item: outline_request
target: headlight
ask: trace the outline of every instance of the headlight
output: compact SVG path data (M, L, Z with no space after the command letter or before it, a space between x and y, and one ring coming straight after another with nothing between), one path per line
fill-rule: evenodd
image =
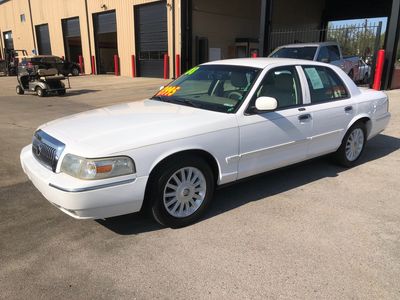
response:
M71 154L67 154L64 158L61 165L61 171L72 176L80 179L89 180L102 179L125 175L134 174L136 171L134 163L132 159L128 157L124 156L113 157L97 159L90 159L84 158Z

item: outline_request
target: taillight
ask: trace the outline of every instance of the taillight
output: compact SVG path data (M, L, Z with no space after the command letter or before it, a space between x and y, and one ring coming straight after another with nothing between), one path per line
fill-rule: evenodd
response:
M27 67L28 68L33 68L33 66L31 62L28 62Z

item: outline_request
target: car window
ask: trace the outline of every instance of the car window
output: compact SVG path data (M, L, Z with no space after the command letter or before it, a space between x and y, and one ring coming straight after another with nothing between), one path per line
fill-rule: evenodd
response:
M278 103L278 109L285 108L302 104L302 100L300 84L295 66L286 66L273 69L268 72L261 83L256 92L256 98L264 96L268 97L272 97L276 99Z
M53 57L43 57L42 60L43 62L48 63L54 63L54 61L55 61Z
M233 113L239 107L246 97L261 70L259 68L225 65L202 65L193 68L171 83L160 91L153 97L155 100L159 99L163 101L172 102L185 105L189 105L205 109L229 113Z
M317 49L317 47L309 46L311 47L284 47L279 49L270 55L270 57L281 58L291 58L300 59L313 60Z
M61 58L57 57L54 58L55 63L62 63L63 62Z
M338 47L334 45L332 45L327 47L328 49L330 60L331 61L335 61L340 60L340 53Z
M346 88L343 82L335 72L331 69L326 67L316 66L302 66L307 79L310 91L311 103L317 103L335 100L346 98L348 98L348 93Z
M322 47L321 47L319 52L318 54L317 61L323 62L327 62L331 61L328 59L330 58L329 55L328 48L324 46Z

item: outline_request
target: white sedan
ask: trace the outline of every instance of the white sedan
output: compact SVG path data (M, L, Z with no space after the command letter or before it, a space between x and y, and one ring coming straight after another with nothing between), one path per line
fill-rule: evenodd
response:
M332 152L339 163L349 167L353 166L361 155L368 140L384 130L390 119L388 98L385 93L366 89L359 89L345 73L335 66L311 61L267 58L246 58L205 63L190 70L149 99L139 102L126 103L65 117L40 126L34 134L32 143L21 150L22 167L37 189L53 204L65 213L77 219L104 218L131 213L147 207L160 224L173 227L185 226L198 220L210 203L216 186L327 154Z

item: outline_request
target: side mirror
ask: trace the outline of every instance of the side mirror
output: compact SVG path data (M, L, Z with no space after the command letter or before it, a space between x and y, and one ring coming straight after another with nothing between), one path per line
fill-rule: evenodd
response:
M255 104L255 108L259 111L271 111L275 110L278 106L277 100L275 98L271 97L260 97L256 99Z

